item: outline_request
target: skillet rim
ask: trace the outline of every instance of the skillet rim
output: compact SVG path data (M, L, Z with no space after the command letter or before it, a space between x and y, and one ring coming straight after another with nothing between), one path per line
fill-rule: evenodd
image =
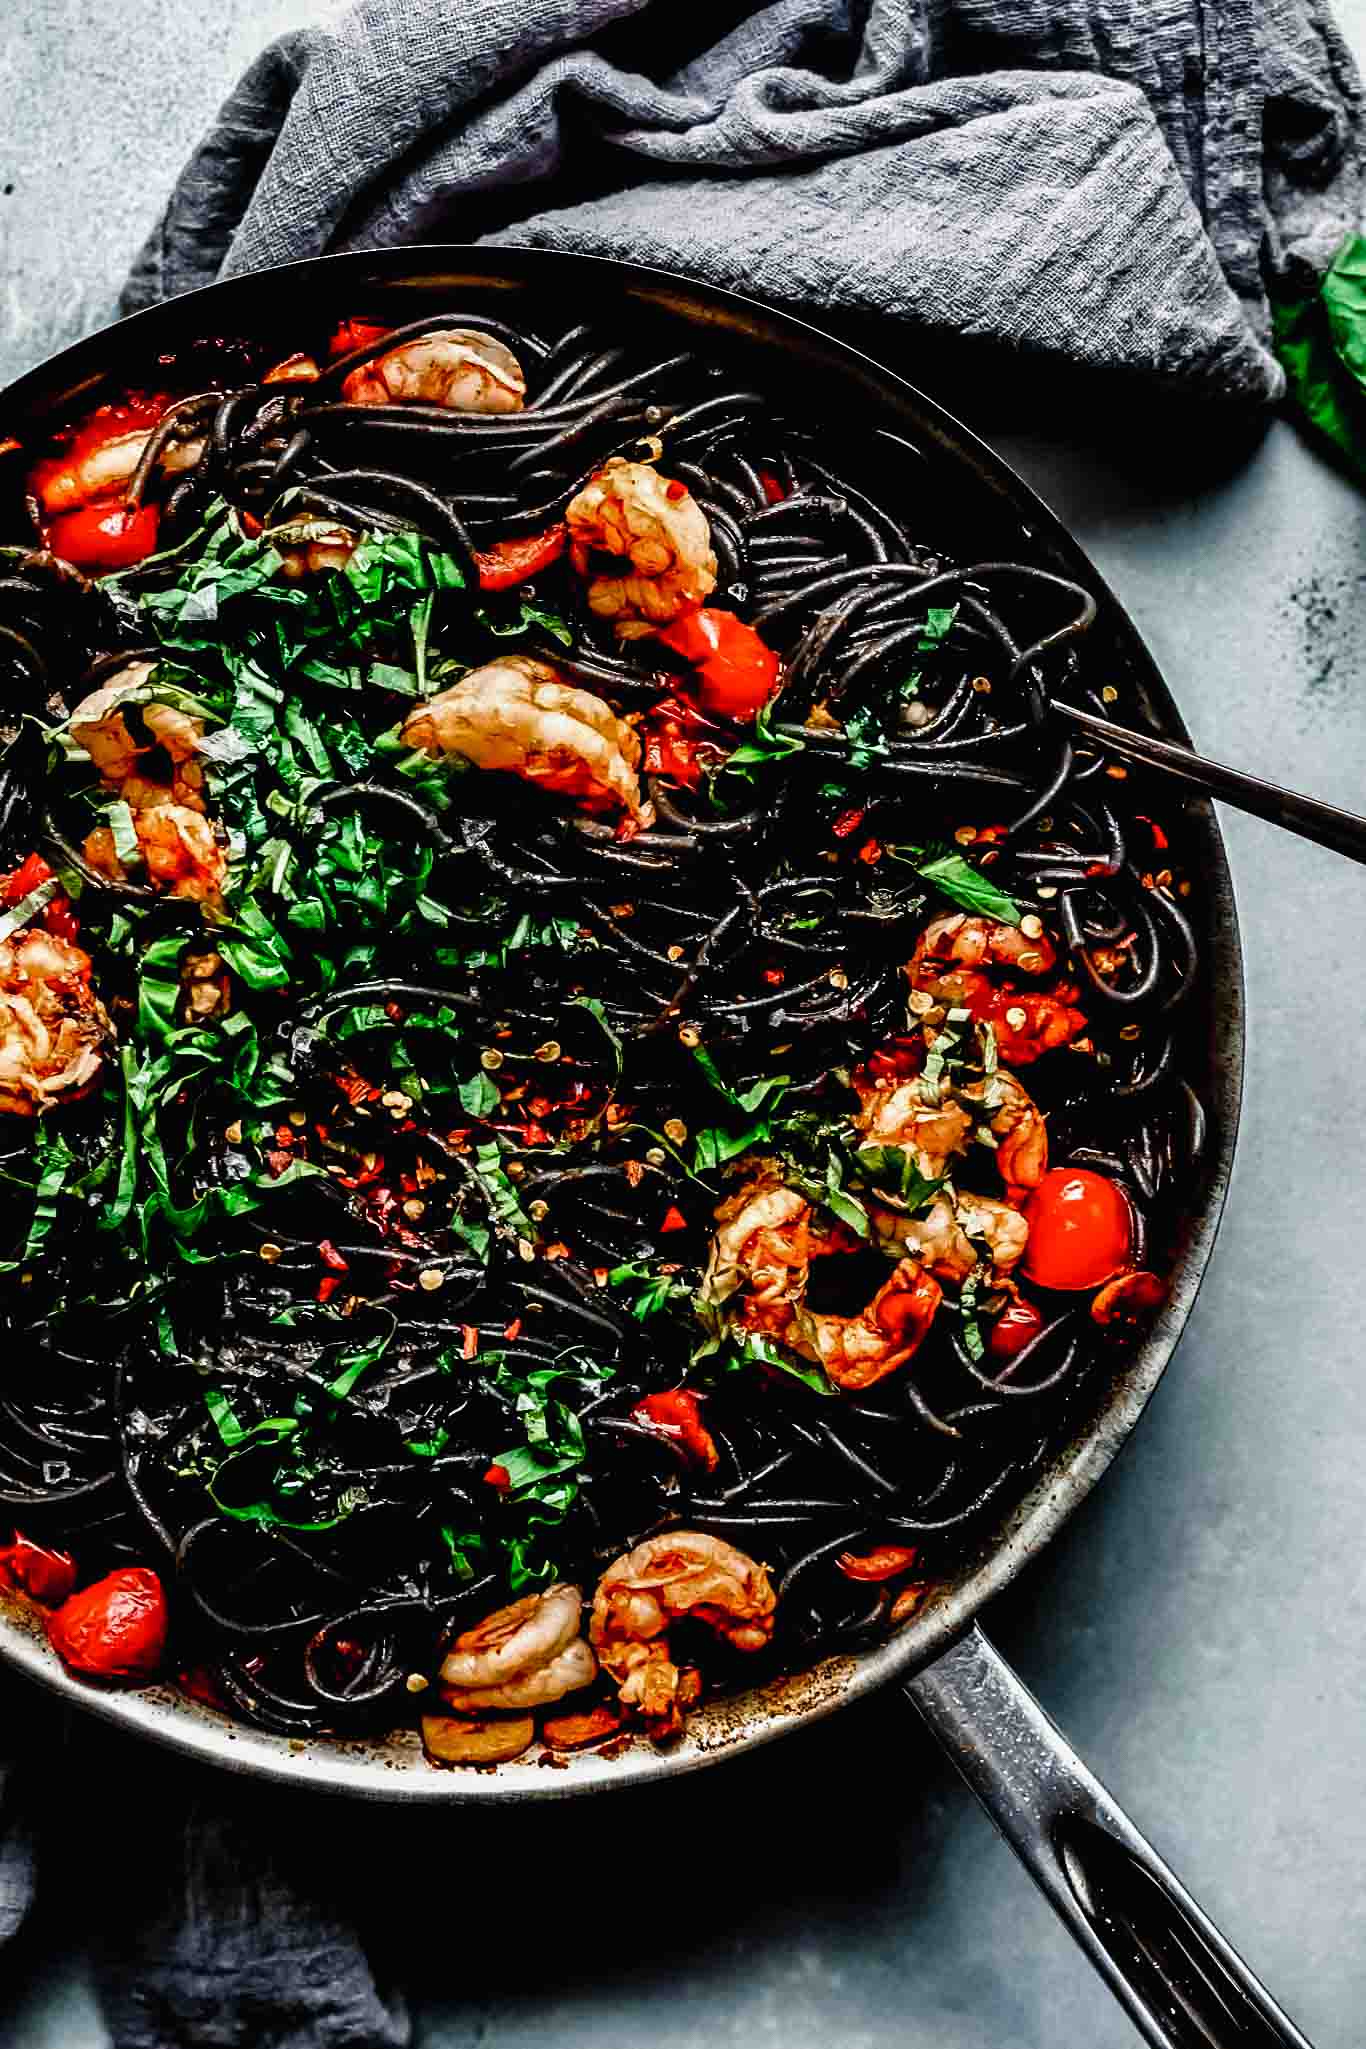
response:
M1050 1540L1108 1469L1151 1399L1189 1318L1212 1253L1229 1186L1241 1107L1246 1027L1242 955L1231 875L1214 807L1205 799L1185 799L1184 814L1205 891L1204 1017L1210 1036L1207 1101L1210 1141L1200 1197L1186 1217L1169 1297L1155 1325L1118 1370L1100 1408L1046 1467L977 1562L946 1583L895 1636L868 1651L833 1655L810 1669L713 1702L695 1714L681 1743L662 1753L638 1737L611 1759L590 1751L544 1770L533 1754L492 1771L439 1771L427 1766L415 1731L372 1740L299 1739L257 1731L162 1685L136 1692L99 1691L66 1672L44 1641L40 1617L16 1597L0 1590L0 1661L100 1719L188 1756L267 1781L379 1800L425 1803L569 1798L693 1771L782 1736L931 1663ZM659 314L821 360L935 443L937 454L995 496L1039 553L1088 585L1159 729L1187 745L1191 738L1158 665L1123 605L1062 521L1002 457L926 393L866 350L784 310L669 272L605 257L516 246L430 244L417 248L323 255L216 282L111 323L24 373L0 394L0 419L61 408L109 375L118 357L150 354L148 339L181 328L200 335L249 331L251 323L223 309L295 296L316 278L326 295L410 286L535 293L588 278L582 301L598 304L604 285Z

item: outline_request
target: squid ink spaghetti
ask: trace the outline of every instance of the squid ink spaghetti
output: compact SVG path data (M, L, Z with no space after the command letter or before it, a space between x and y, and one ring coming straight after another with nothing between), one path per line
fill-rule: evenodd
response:
M643 1729L666 1742L701 1695L865 1642L906 1618L1087 1416L1116 1350L1162 1298L1177 1189L1199 1161L1203 1114L1181 1071L1180 1011L1199 970L1179 851L1124 769L1066 738L1054 701L1110 704L1086 590L1037 566L946 551L929 508L898 495L907 452L888 432L835 440L696 354L651 355L586 326L535 334L459 306L394 329L355 316L282 360L249 343L188 349L56 436L6 422L11 539L0 557L0 672L11 739L0 779L0 1288L12 1367L0 1392L0 1565L44 1609L54 1650L95 1684L169 1676L238 1717L287 1734L382 1731L418 1715L434 1761L478 1764Z

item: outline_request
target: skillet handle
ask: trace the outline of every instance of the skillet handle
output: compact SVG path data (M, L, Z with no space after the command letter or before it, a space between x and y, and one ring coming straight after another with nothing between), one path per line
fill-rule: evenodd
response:
M976 1625L905 1686L907 1694L969 1786L1153 2049L1313 2049L1073 1750L1055 1724Z

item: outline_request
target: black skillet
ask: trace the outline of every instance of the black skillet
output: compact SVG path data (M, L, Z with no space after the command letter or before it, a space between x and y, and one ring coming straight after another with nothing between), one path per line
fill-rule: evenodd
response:
M575 1757L570 1771L540 1771L533 1753L491 1774L431 1771L411 1733L365 1745L293 1740L236 1724L171 1689L95 1694L63 1671L17 1602L0 1606L0 1658L85 1708L186 1753L262 1778L382 1799L439 1804L569 1798L694 1770L811 1721L889 1681L897 1680L1147 2040L1164 2049L1230 2049L1306 2042L1083 1763L977 1626L977 1611L1043 1547L1109 1465L1150 1399L1187 1319L1211 1251L1229 1180L1242 1086L1244 999L1236 915L1222 840L1209 803L1194 797L1180 804L1198 886L1191 903L1204 958L1204 981L1189 1006L1184 1068L1209 1112L1209 1148L1175 1240L1171 1295L1155 1326L1096 1393L1094 1411L967 1562L888 1643L703 1708L678 1747L661 1753L639 1739L620 1757ZM261 335L288 351L297 334L359 309L396 324L433 310L481 308L515 325L584 314L629 340L641 330L748 363L748 375L798 413L817 410L827 427L888 428L902 445L884 489L925 508L924 529L963 559L1022 558L1082 582L1100 602L1089 646L1107 663L1128 722L1147 735L1188 743L1178 711L1136 629L1068 532L1000 459L931 400L876 362L811 327L735 296L625 264L535 251L440 248L327 258L233 280L149 311L69 349L0 396L0 439L113 394L153 356L207 335Z

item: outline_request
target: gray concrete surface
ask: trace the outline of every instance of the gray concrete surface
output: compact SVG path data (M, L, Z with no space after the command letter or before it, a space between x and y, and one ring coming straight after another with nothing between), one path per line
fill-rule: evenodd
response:
M1189 1331L1135 1445L1047 1558L990 1620L999 1641L1092 1763L1322 2049L1360 2043L1366 2006L1366 1783L1359 1761L1366 1691L1366 1422L1359 1035L1366 1006L1366 895L1360 870L1251 821L1226 821L1248 956L1252 1056L1239 1167L1217 1256ZM1129 2049L1132 2032L897 1701L891 1701L664 1796L470 1834L455 1820L405 1836L384 1817L355 1818L357 1886L387 1893L392 1945L413 1992L426 2049L779 2044L786 2049ZM1023 423L998 396L991 431L1076 530L1136 615L1208 750L1357 809L1366 809L1366 557L1362 499L1279 424L1232 475L1192 483L1185 430L1148 449L1141 473L1117 453L1107 417ZM107 315L114 287L185 148L262 38L306 14L301 0L147 0L131 13L88 0L33 0L0 36L0 380ZM49 1901L48 1932L0 1992L0 2039L11 2049L92 2049L103 2041L78 1946ZM1339 8L1360 53L1366 53L1366 0ZM72 1822L98 1837L111 1817Z

